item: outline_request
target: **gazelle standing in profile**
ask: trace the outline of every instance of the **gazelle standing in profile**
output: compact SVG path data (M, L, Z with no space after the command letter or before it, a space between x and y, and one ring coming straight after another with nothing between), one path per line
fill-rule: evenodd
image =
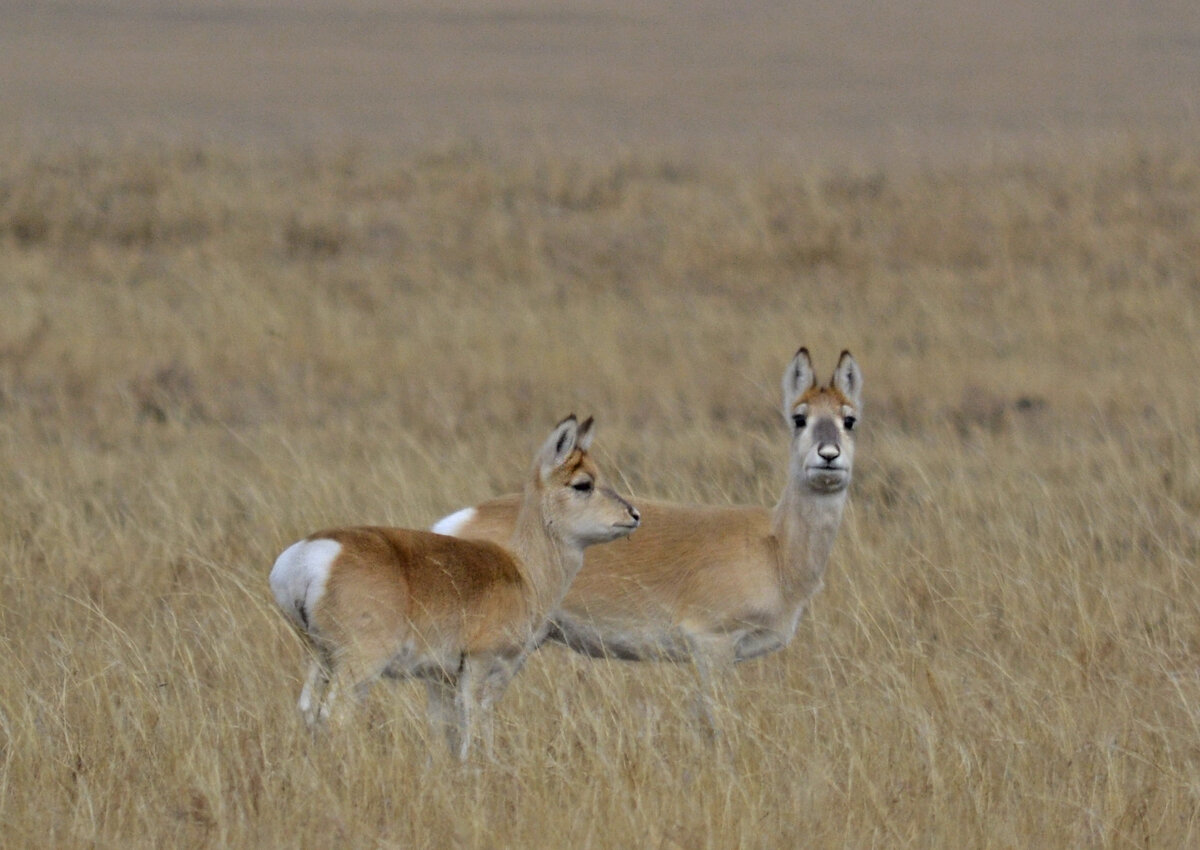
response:
M600 547L587 555L585 567L553 616L548 637L587 655L634 660L694 661L700 678L702 711L709 727L716 727L712 713L712 676L714 669L777 650L789 643L812 596L822 587L824 572L846 504L854 457L854 429L861 407L862 375L854 358L844 350L828 385L818 384L807 349L801 347L783 374L783 416L791 432L788 480L776 508L682 505L641 499L643 523L638 535L619 547ZM498 541L510 534L519 510L520 498L509 495L451 514L432 526L439 533Z
M427 687L431 722L443 726L452 750L461 761L469 754L475 710L486 716L530 651L543 640L550 613L556 609L582 565L584 547L628 536L639 525L639 512L604 484L588 451L593 437L592 418L579 424L573 415L558 424L538 453L503 544L465 540L426 531L380 527L347 527L320 532L290 546L277 559L268 579L276 601L316 652L298 704L310 726L324 719L349 696L357 700L379 676L423 679Z

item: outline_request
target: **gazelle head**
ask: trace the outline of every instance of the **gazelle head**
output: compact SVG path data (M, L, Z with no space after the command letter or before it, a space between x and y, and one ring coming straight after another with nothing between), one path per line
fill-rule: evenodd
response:
M817 381L807 349L801 347L783 375L783 414L792 432L792 479L818 493L834 493L844 490L850 483L854 453L854 429L860 411L862 376L857 363L848 351L843 351L829 384L823 387Z
M535 458L534 481L547 529L556 537L580 547L611 541L629 535L640 524L640 514L633 506L604 484L598 468L588 453L594 433L594 422L590 416L580 425L573 414L557 425Z

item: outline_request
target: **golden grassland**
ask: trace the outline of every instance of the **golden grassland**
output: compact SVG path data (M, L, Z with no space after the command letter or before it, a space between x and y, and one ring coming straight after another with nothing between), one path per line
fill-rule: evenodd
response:
M648 154L503 156L468 145L393 156L357 149L303 153L166 144L92 145L65 150L8 144L0 180L0 823L5 846L430 847L1185 847L1200 841L1200 309L1200 149L1124 147L934 170L838 170ZM306 656L270 598L265 574L283 546L323 525L372 522L424 526L446 511L517 487L543 433L567 411L598 416L598 459L629 496L772 504L785 476L786 433L778 411L778 377L798 345L809 345L823 375L846 346L864 367L866 400L850 507L822 591L789 648L732 670L720 689L721 738L710 742L694 717L690 668L584 660L554 646L536 654L499 706L496 759L453 765L425 729L421 687L381 685L344 733L310 737L294 708Z

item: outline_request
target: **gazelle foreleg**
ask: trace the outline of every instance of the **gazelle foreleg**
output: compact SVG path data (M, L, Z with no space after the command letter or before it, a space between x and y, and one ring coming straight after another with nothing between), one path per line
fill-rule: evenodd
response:
M448 728L448 742L452 752L460 762L465 761L470 749L474 721L479 705L479 694L482 683L482 678L478 663L464 655L460 664L453 699L454 721Z
M456 691L454 679L448 675L428 678L424 679L428 698L428 721L432 737L444 737L453 752L456 746L455 717L455 707Z
M698 688L695 708L709 735L715 739L721 736L720 726L717 720L717 680L732 667L734 656L732 642L727 635L689 634L686 638L697 676Z
M495 725L494 706L525 661L526 654L508 656L497 656L479 664L480 669L476 673L479 682L478 691L479 725L485 753L489 760L493 758L494 748L494 731Z

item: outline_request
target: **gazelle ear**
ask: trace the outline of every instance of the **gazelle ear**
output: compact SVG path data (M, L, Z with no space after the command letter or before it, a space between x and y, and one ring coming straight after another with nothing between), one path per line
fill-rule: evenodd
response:
M594 418L590 416L580 424L577 432L576 445L581 451L586 452L590 450L595 431L595 427Z
M543 445L538 454L538 467L543 477L547 476L556 468L563 463L575 448L578 442L579 428L575 415L572 414L555 426L549 437Z
M817 383L808 352L805 347L801 347L797 352L785 371L782 380L782 399L783 403L782 412L786 422L791 425L794 405L799 397Z
M861 398L862 376L859 366L849 351L843 351L831 380L831 385L840 392L857 407L861 407Z

